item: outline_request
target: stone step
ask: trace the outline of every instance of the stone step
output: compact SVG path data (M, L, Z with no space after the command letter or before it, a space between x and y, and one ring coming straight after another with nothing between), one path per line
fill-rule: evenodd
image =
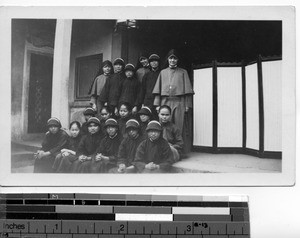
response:
M41 148L41 141L12 141L11 144L11 149L12 153L19 151L26 151L35 152L39 149Z

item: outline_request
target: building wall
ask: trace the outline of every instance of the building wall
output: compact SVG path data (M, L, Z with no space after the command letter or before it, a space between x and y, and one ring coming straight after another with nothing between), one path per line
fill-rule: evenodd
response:
M75 79L75 61L77 57L87 56L92 55L99 54L103 54L103 60L112 60L112 49L113 27L112 23L109 21L73 21L72 40L71 44L70 69L69 94L70 116L70 120L76 120L83 121L82 112L85 107L89 105L89 100L80 101L76 101L75 94L76 90Z
M26 36L25 31L24 22L20 22L12 21L12 49L11 54L12 52L11 65L11 98L12 96L11 105L11 121L12 125L11 132L12 140L17 140L21 138L22 134L22 125L21 112L22 100L25 95L22 95L23 83L23 75L24 59L25 37Z

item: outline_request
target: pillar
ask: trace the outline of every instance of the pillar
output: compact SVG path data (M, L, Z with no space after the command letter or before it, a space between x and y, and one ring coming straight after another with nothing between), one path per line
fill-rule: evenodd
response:
M51 113L52 117L56 117L60 119L63 127L67 128L69 123L69 97L68 93L69 81L70 55L71 43L72 21L71 19L57 19L55 36L53 70L53 74L52 97L52 108Z

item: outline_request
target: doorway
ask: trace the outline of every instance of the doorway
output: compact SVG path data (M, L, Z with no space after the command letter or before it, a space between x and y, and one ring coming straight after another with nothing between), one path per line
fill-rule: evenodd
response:
M43 54L31 53L30 58L29 88L28 103L28 128L27 133L44 133L48 130L46 125L47 121L51 116L52 89L53 60L52 56Z

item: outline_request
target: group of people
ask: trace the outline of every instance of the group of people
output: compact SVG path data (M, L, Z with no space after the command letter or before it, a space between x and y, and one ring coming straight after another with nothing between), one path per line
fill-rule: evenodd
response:
M50 118L47 123L48 131L42 144L42 148L35 153L34 173L48 173L52 172L63 173L164 173L170 171L172 164L180 160L182 155L184 142L182 138L184 115L192 106L192 97L194 93L186 70L178 67L178 53L172 49L167 56L169 67L160 71L160 57L156 54L152 54L149 58L141 56L139 60L143 66L136 71L133 64L124 65L124 60L120 58L115 59L113 64L108 60L103 62L100 73L93 81L89 91L91 98L91 107L84 109L85 122L81 125L78 121L71 121L68 134L62 127L58 118Z

